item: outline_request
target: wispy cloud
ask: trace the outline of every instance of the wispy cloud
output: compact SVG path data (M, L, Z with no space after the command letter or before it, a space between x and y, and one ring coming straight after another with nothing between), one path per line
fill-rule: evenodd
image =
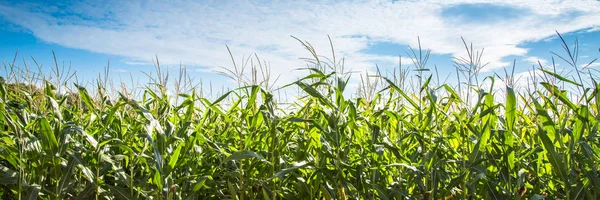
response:
M593 68L600 67L600 62L595 62L591 63L581 64L580 67L591 68Z
M548 62L547 60L537 57L533 56L532 57L528 57L524 60L526 61L530 64L535 65L533 66L538 66L536 65L541 64L543 66L547 66Z
M597 29L600 22L600 1L483 1L475 0L467 2L463 1L352 1L292 2L288 1L260 2L239 0L227 1L191 2L187 1L151 2L118 1L110 2L85 1L67 5L42 5L34 3L0 3L0 16L13 23L20 25L42 40L69 47L122 56L136 62L150 61L157 54L163 63L177 65L181 63L212 68L219 66L231 66L231 60L224 46L229 45L236 59L254 52L270 63L273 73L281 74L283 80L293 80L297 74L289 71L303 65L297 58L310 56L290 35L310 41L322 55L329 55L329 42L326 34L331 34L338 57L347 56L346 65L356 70L367 70L373 67L375 62L395 62L398 58L391 56L380 56L375 58L360 51L375 43L387 42L417 46L417 35L422 39L422 47L432 49L433 54L450 54L463 57L464 47L460 37L480 48L485 47L484 59L490 62L485 71L510 65L502 60L506 56L527 54L528 50L518 44L546 39L554 35L555 29L562 33L592 28ZM482 16L460 15L461 6L481 7L497 12L489 12ZM502 17L505 12L513 13L508 17Z
M119 69L112 69L111 71L118 73L127 73L130 71L128 70L123 69L117 68Z
M143 61L139 60L126 60L123 62L129 65L152 65L153 63L152 61L144 60Z

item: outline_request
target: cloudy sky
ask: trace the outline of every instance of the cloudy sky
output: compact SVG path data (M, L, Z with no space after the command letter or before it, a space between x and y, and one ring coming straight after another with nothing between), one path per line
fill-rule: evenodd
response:
M215 74L214 70L233 67L226 45L230 46L233 56L238 62L254 53L270 66L273 74L280 75L279 84L286 84L296 79L301 74L293 70L307 65L300 58L311 56L293 36L310 42L320 55L331 56L328 34L331 38L338 58L345 57L345 67L356 71L374 71L376 64L385 71L398 66L398 56L402 56L405 64L410 67L407 54L408 46L416 47L420 37L422 48L431 50L432 55L427 67L437 67L441 74L447 75L455 72L451 58L466 55L461 37L478 49L485 48L483 62L490 62L483 71L489 75L516 62L516 72L524 74L538 61L548 64L552 55L550 51L562 52L555 31L561 32L570 43L579 39L581 64L600 56L600 1L456 1L450 0L436 1L266 1L231 0L231 1L68 1L60 3L41 1L0 1L0 60L12 62L17 49L20 63L33 57L47 69L54 64L51 51L55 50L59 62L69 64L78 72L78 79L92 78L104 68L110 59L112 77L141 76L141 71L152 71L152 59L158 55L161 65L175 69L182 64L188 67L190 75L217 86L231 84L227 78Z

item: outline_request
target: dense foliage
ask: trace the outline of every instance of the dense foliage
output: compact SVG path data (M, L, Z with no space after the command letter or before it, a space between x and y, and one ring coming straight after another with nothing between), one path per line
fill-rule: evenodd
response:
M476 85L476 75L481 65L478 54L467 48L470 56L455 62L462 75L462 88L434 82L435 77L425 66L426 56L419 50L412 56L416 69L416 84L410 89L395 77L365 77L380 82L381 89L362 88L363 95L353 98L344 97L350 74L337 70L342 62L334 58L325 62L308 43L302 43L314 56L309 75L287 86L300 88L306 96L300 96L290 108L282 109L273 98L273 93L259 84L248 84L225 94L215 100L209 100L194 92L179 95L180 103L173 103L175 96L169 96L165 85L158 84L148 85L139 100L121 94L112 99L100 83L92 96L84 87L76 85L76 94L58 95L54 86L47 81L41 88L0 81L0 193L3 199L293 199L540 199L600 199L599 153L600 86L592 79L590 84L573 81L539 65L545 78L535 90L517 90L510 84L497 88L483 88ZM575 87L576 91L554 86L560 84ZM569 92L578 92L576 98L569 97ZM499 76L489 76L486 80L493 81ZM469 92L477 98L468 100ZM503 81L510 83L511 76Z

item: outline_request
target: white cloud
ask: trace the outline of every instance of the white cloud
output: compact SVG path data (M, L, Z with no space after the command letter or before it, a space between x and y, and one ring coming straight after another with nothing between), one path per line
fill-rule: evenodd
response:
M123 61L125 64L132 65L153 65L153 62L152 61L144 60L125 60Z
M460 39L461 35L477 49L485 47L484 60L490 62L485 71L511 65L501 59L510 55L526 55L528 50L517 45L521 43L542 40L554 35L555 30L565 33L592 27L598 27L600 20L600 2L596 1L488 1L474 0L470 3L487 3L529 10L530 12L519 17L496 21L472 23L478 19L443 18L442 9L464 3L464 1L398 1L394 3L389 1L293 2L281 1L257 3L253 1L240 0L234 2L230 1L192 2L187 1L151 2L118 1L110 2L80 2L65 7L41 6L33 4L0 5L0 16L29 30L37 37L45 41L73 48L85 49L90 51L123 56L132 63L149 62L157 54L162 64L204 66L214 69L219 66L232 67L231 60L224 45L229 45L236 60L255 52L260 58L269 62L273 73L282 75L280 82L286 83L299 75L291 70L305 65L297 58L311 56L289 35L294 35L313 44L319 54L330 55L329 41L326 34L331 34L338 58L346 55L346 67L359 71L372 70L374 63L397 62L397 57L368 55L360 51L377 42L390 42L417 46L417 35L421 38L423 47L432 49L432 53L465 56L464 46ZM56 18L56 12L70 17ZM404 54L404 50L398 50L398 54Z
M596 62L598 61L591 63L592 64L588 63L582 64L579 66L581 67L591 68L600 67L600 62Z
M548 62L547 60L537 57L533 56L532 56L530 57L528 57L524 60L526 61L530 64L531 64L537 67L540 64L545 67L547 66Z
M123 69L119 69L121 68L117 69L112 69L113 72L120 73L127 73L130 71Z

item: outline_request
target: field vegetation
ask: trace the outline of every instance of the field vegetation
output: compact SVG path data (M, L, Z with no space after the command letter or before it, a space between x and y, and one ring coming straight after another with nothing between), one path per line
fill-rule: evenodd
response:
M43 75L13 62L4 62L5 75L0 82L0 197L4 199L237 199L562 199L600 199L600 87L590 62L578 62L578 47L563 41L564 52L551 53L556 62L569 69L570 73L558 73L555 61L548 66L538 65L527 88L519 88L512 72L516 65L505 70L505 74L480 77L480 71L485 65L483 54L465 42L467 56L453 59L458 85L441 82L436 68L427 65L429 51L417 47L408 51L411 67L401 64L393 71L358 75L347 69L342 58L336 57L333 45L328 57L320 55L308 42L297 40L313 57L306 60L308 75L281 87L275 87L268 68L256 63L249 65L234 61L231 70L223 69L222 73L238 82L240 87L208 99L193 84L183 71L173 85L158 64L151 82L135 95L125 89L119 92L108 89L109 83L102 78L85 87L77 84L72 72L61 70L57 63L53 75ZM282 88L302 91L290 105L282 106L276 95ZM352 76L360 76L359 88L348 87ZM357 90L352 98L343 94L349 90ZM495 83L484 87L483 81Z

